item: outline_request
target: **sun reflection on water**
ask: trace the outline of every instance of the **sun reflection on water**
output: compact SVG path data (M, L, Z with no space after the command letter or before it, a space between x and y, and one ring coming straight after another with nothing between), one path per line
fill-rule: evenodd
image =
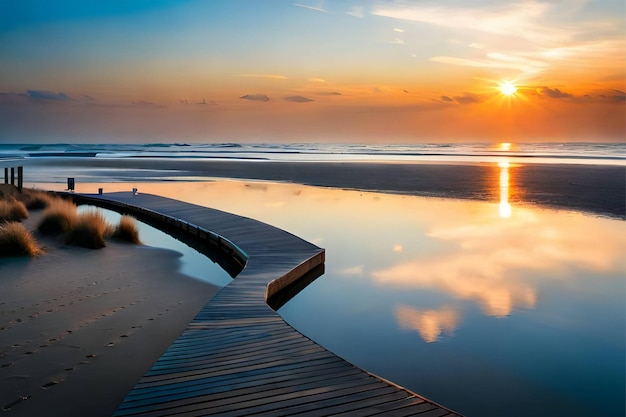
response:
M507 218L511 217L512 211L511 205L509 202L509 186L510 188L509 179L510 181L509 173L509 169L510 165L508 161L504 161L497 164L500 168L499 182L500 196L499 213L501 218Z

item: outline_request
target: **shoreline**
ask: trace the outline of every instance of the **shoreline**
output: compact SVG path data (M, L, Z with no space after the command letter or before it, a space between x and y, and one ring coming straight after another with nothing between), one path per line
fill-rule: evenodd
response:
M26 182L37 183L37 171L34 176L35 180L29 179L29 172L40 170L44 172L64 170L62 174L56 173L60 182L69 176L76 176L78 181L89 182L126 182L177 181L203 181L219 178L297 183L304 185L443 198L468 199L483 201L500 201L501 177L506 170L509 201L514 204L539 205L558 209L575 210L625 220L626 216L626 167L605 165L531 164L525 165L521 164L499 165L495 163L470 164L436 163L420 164L393 163L331 162L241 161L154 159L112 159L94 158L68 161L56 159L44 160L24 160ZM88 178L81 178L79 174L85 174Z

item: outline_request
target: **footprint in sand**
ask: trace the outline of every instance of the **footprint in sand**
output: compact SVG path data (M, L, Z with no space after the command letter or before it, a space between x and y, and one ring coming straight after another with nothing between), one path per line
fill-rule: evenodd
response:
M9 411L18 404L29 399L32 396L30 395L25 395L27 396L22 396L8 404L3 406L2 409L4 411Z
M48 389L58 384L60 382L53 380L41 386L41 388L46 389Z

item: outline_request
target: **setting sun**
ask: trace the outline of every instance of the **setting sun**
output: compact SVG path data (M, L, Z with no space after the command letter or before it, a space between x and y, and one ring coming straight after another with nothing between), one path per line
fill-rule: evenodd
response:
M503 95L510 96L514 95L517 91L517 87L512 83L509 81L503 81L499 86L500 91Z

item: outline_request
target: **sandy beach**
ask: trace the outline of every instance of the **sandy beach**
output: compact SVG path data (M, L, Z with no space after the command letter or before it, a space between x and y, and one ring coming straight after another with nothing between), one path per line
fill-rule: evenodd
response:
M109 416L133 386L184 329L188 323L219 288L178 273L179 254L175 251L111 241L103 249L93 250L61 245L56 240L38 238L47 251L44 255L33 258L0 258L0 404L6 416ZM35 215L25 223L33 230Z

